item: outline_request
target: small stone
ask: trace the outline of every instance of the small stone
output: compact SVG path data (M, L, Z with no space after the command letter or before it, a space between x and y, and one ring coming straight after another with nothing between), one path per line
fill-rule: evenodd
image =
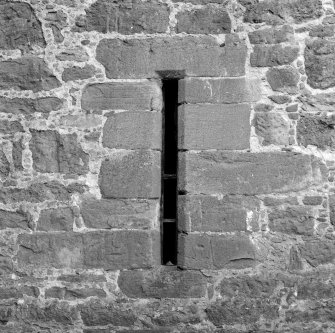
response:
M56 59L62 61L69 61L84 62L89 60L89 57L86 51L81 47L79 46L71 49L67 49L64 51L56 55Z
M9 134L14 135L15 133L24 132L24 130L22 124L18 121L11 121L4 119L5 120L0 120L0 134L4 135L8 135Z
M292 99L290 96L284 95L272 95L267 97L275 103L280 105L283 104L289 103L293 100Z
M36 230L41 231L73 231L73 226L74 216L71 208L67 207L63 207L61 208L54 208L42 210L38 221Z
M251 44L275 44L284 42L288 42L292 40L294 36L294 31L292 27L288 25L283 25L282 27L276 28L267 28L261 29L251 32L248 34L249 38Z
M323 198L320 196L305 196L303 199L303 203L304 205L308 205L317 206L322 204Z
M298 104L293 104L286 107L286 112L297 112L298 110Z
M90 78L94 76L96 72L96 68L92 65L85 65L84 67L80 67L74 66L70 68L65 68L62 74L62 80L66 82L71 81L80 80L84 80Z

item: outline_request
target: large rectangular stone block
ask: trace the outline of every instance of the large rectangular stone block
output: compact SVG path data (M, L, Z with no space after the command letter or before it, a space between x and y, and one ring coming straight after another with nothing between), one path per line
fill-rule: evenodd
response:
M199 105L185 104L178 108L178 145L180 149L221 149L225 150L236 149L247 149L250 145L250 105L246 104L222 105Z
M99 200L92 198L82 201L81 209L81 213L86 227L97 229L151 229L155 226L158 226L159 201L155 200L135 199L137 200L125 199L116 200L118 199Z
M215 196L201 195L185 195L179 196L178 203L178 226L181 231L188 232L223 232L246 231L248 230L253 231L258 231L259 204L259 200L253 197L239 196L227 196L220 198Z
M111 148L136 149L161 149L162 139L162 117L160 112L119 112L109 114L103 129L103 146Z
M78 233L70 232L23 234L19 235L18 240L19 249L17 255L18 265L19 269L56 268L82 268L89 269L98 268L108 270L139 268L148 268L153 266L159 259L159 246L157 246L158 235L149 232L141 231L121 231L105 232L94 232Z
M326 167L320 160L313 156L287 152L240 153L236 152L208 152L194 153L188 152L180 153L179 164L180 175L179 180L179 190L195 194L244 194L249 195L275 193L282 193L302 190L314 185L321 185L327 178L327 171Z
M187 235L181 234L179 238L178 255L178 266L179 266L185 269L201 269L244 268L252 266L255 261L255 250L254 246L247 235L220 235L194 234L192 233Z
M99 184L102 195L105 198L159 198L161 190L160 188L161 178L161 153L157 151L150 151L140 150L138 151L131 151L118 153L103 161L100 169Z
M104 110L152 111L150 110L160 111L162 107L162 101L161 90L157 83L148 81L145 82L123 82L101 83L87 85L84 89L82 95L81 105L84 110L100 112Z
M105 39L101 40L97 47L96 58L106 68L106 77L111 78L145 78L158 77L157 71L181 70L185 72L185 76L241 76L245 74L245 65L247 50L245 43L240 41L234 36L227 35L225 46L220 45L214 38L209 36L165 37L160 37L141 39L129 39L125 40L115 39Z
M243 77L241 78L218 78L214 79L196 78L186 78L179 81L179 94L178 92L179 103L185 103L194 104L198 103L227 104L232 104L254 102L260 99L261 91L261 84L259 80L255 79L247 79Z

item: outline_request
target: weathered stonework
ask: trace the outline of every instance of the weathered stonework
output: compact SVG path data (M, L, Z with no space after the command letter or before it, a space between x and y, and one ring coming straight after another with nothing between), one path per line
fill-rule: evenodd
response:
M334 231L335 222L334 87L334 53L335 1L307 0L65 0L23 1L2 0L0 7L0 332L9 333L266 333L334 333L335 258ZM172 233L170 246L177 238L177 266L162 265L162 186L166 144L164 135L178 138L178 231ZM165 79L178 79L178 136L163 121L169 111ZM166 178L176 183L172 174Z

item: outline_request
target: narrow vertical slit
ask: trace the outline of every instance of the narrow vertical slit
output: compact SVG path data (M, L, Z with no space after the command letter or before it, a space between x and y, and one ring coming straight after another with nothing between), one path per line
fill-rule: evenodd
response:
M161 228L162 234L162 265L177 265L177 181L178 159L178 125L177 121L178 97L178 79L167 78L162 80L163 86L162 85L164 103L163 114L163 139L162 162L162 200L161 204L162 224Z

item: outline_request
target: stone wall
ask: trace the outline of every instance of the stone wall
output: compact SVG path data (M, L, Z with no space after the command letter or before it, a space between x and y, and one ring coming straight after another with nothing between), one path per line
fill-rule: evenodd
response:
M11 333L211 332L222 333L257 332L335 332L335 189L334 185L335 157L335 13L333 0L96 0L42 0L12 1L0 0L0 332ZM160 230L162 95L160 71L179 71L185 74L179 82L179 217L178 268L160 265Z

